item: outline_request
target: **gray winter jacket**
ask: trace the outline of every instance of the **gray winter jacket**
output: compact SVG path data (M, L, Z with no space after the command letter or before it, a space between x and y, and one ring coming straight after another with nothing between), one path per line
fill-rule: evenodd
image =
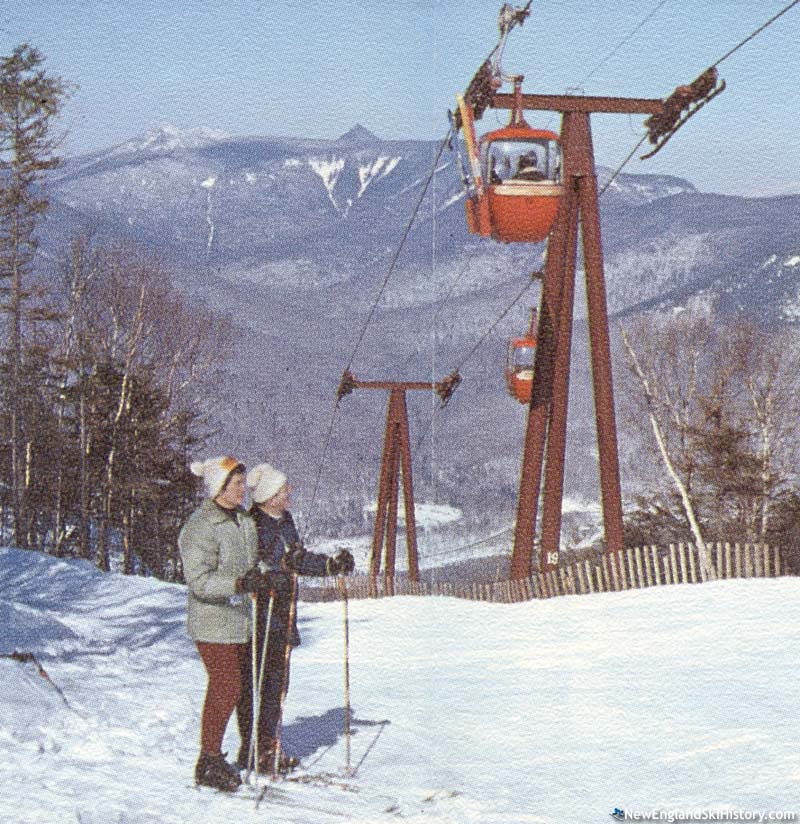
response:
M256 529L250 516L240 510L228 512L206 499L188 519L179 534L178 543L188 590L188 608L187 623L189 636L196 641L220 643L246 643L251 636L250 596L236 593L236 579L242 576L256 562L257 548Z

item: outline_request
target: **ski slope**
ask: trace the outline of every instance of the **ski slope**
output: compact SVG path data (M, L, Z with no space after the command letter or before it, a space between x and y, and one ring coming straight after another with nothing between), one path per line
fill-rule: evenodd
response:
M177 585L98 572L87 562L58 560L36 553L2 548L0 560L0 652L33 651L66 699L30 665L0 658L0 820L17 824L183 824L191 822L424 822L499 824L591 824L608 820L614 808L630 811L800 811L800 580L795 579L732 581L506 605L411 597L350 603L353 728L351 765L359 770L340 787L270 782L258 808L246 789L231 797L192 784L206 676L184 628L185 590ZM311 773L339 775L345 765L342 604L300 604L301 647L294 653L284 735L287 749L302 757ZM224 747L235 753L239 740L232 720Z

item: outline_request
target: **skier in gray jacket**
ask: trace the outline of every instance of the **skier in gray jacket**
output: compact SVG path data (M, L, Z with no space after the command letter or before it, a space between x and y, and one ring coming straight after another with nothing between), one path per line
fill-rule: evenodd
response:
M204 480L206 498L187 520L180 533L178 543L188 590L187 626L190 637L194 640L208 675L208 682L201 720L201 750L195 771L196 783L234 792L241 782L238 770L227 762L221 751L221 744L228 721L241 695L241 672L248 655L251 632L251 594L269 586L269 577L256 566L257 538L254 522L241 507L245 492L245 467L233 457L220 457L192 463L191 471Z

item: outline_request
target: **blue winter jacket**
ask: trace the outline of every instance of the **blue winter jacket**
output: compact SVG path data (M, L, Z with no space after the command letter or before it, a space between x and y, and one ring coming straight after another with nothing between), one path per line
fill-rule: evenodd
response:
M287 571L284 560L289 550L302 544L291 514L287 510L281 518L275 518L254 506L250 512L256 527L258 547L258 561L264 561L269 569L275 573L275 600L270 621L270 639L285 644L288 630L290 644L295 647L301 643L297 625L297 595L292 573ZM305 552L297 573L306 576L326 576L329 556L319 553ZM258 613L259 631L263 633L271 596L265 595L258 598ZM296 607L291 610L292 596ZM289 628L289 617L293 619Z

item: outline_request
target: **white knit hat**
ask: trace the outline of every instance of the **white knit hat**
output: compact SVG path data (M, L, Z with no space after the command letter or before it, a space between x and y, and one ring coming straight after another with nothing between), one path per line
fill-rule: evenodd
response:
M246 482L251 491L251 495L255 503L263 503L276 495L287 481L287 476L267 463L263 463L255 466L247 473Z
M244 468L242 464L235 458L228 456L222 456L200 461L195 461L190 466L191 473L203 479L207 496L213 500L221 491L230 473L238 467Z

